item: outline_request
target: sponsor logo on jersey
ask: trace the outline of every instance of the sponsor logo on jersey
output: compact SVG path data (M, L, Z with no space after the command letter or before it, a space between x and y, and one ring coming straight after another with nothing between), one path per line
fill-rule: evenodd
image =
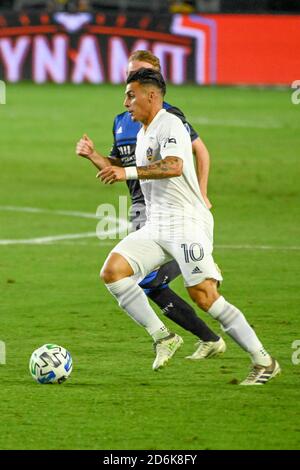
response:
M121 157L126 155L130 155L132 153L131 146L129 145L125 145L121 146L118 146L118 150L121 156Z

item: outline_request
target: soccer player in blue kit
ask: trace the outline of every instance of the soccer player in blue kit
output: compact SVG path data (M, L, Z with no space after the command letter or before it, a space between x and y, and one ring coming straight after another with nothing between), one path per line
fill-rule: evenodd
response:
M145 277L139 284L150 299L156 303L167 317L188 331L198 337L197 348L193 354L186 358L194 360L209 358L223 353L227 349L224 340L210 329L202 319L198 317L194 309L169 287L169 283L181 274L177 262L173 260L159 267ZM109 157L105 157L95 150L94 144L86 134L77 144L76 153L80 156L87 158L100 170L111 165L126 167L135 167L136 163L135 151L137 135L141 127L140 123L132 120L129 112L125 111L121 114L117 115L114 121L113 128L114 142ZM187 122L183 113L177 108L165 102L162 107L169 113L176 115L183 123L189 132L196 160L196 168L200 191L207 206L210 210L211 205L207 195L207 185L209 166L209 154L204 144L191 125ZM146 223L145 202L139 180L132 179L126 181L130 194L132 203L130 219L134 230L140 229ZM128 74L143 67L160 71L159 59L148 51L136 51L130 56L128 64Z

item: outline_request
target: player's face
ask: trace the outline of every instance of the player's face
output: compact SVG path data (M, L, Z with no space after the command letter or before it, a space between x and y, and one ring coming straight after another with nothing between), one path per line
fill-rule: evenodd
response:
M147 62L143 61L135 60L128 63L127 74L128 75L132 72L134 72L140 69L140 68L144 68L155 69L155 67L151 64Z
M131 115L132 120L135 121L146 122L148 116L151 108L151 103L149 99L149 93L146 88L142 86L137 82L132 82L126 86L124 105L127 109L127 110Z

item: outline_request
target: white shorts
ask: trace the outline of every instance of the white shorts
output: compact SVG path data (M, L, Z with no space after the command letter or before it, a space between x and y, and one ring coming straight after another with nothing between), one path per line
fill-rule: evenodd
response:
M212 241L203 233L194 238L192 231L189 239L178 239L174 240L158 239L152 239L147 224L136 232L131 233L115 246L112 251L121 255L126 259L132 268L138 283L148 274L158 267L173 259L177 261L184 279L185 286L190 287L198 284L209 278L222 282L222 277L215 264L212 255Z

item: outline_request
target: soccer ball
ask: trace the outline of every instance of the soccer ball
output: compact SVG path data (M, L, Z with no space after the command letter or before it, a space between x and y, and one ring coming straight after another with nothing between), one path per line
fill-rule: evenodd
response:
M42 384L55 383L59 384L65 381L70 376L72 369L72 358L69 352L64 348L55 344L45 344L32 353L29 364L29 369L32 376L37 382Z

